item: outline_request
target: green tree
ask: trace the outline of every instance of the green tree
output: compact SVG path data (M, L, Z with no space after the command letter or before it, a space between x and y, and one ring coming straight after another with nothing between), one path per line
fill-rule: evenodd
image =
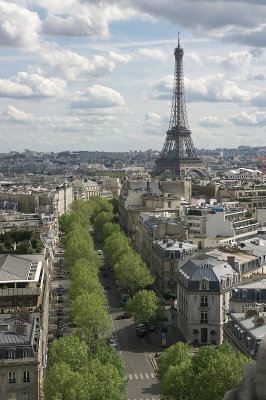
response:
M169 367L172 366L178 366L183 362L187 362L191 360L191 357L190 352L193 348L188 344L181 342L179 342L174 345L170 347L158 358L157 363L158 368L157 371L157 376L160 381L162 380L164 376L167 372Z
M101 232L99 236L99 238L101 242L105 242L106 239L113 234L116 233L120 232L120 228L119 224L111 222L105 222L103 226Z
M191 390L193 383L193 372L191 366L191 359L188 358L181 362L177 365L170 365L162 379L160 383L160 392L165 400L173 400L171 399L180 400L192 400Z
M68 214L63 214L63 215L59 217L59 228L61 232L65 232L65 234L68 230L68 226L70 217Z
M241 376L243 366L250 360L243 355L238 355L234 353L229 354L225 352L220 352L219 349L216 353L215 357L211 357L206 369L201 369L198 375L194 375L192 393L193 398L200 400L220 400L226 392L236 387Z
M116 276L119 280L122 287L126 289L131 296L139 289L143 289L148 286L153 284L154 278L139 254L132 249L131 249L121 256L119 261L115 264L114 268Z
M164 309L162 300L152 291L145 290L141 290L130 299L128 301L126 305L126 310L133 315L134 321L140 321L145 324L146 328L150 325L158 321L162 320L164 313Z
M85 341L91 348L95 339L100 338L106 338L110 336L111 326L108 314L105 306L103 303L102 297L92 293L83 293L74 300L71 305L71 313L73 320L77 327L80 338Z
M91 209L90 217L93 224L94 222L94 220L99 213L104 211L105 212L113 212L113 205L107 200L103 199L100 197L91 197L89 202Z
M48 371L44 383L44 392L45 400L87 400L92 398L88 397L86 393L88 389L84 380L84 373L76 372L72 370L70 365L66 363L62 362L58 362L48 368Z
M118 214L119 212L119 201L118 197L114 197L110 200L108 201L112 204L113 208L113 212L114 214Z
M125 376L121 377L118 370L111 364L101 364L100 360L96 359L91 360L87 369L85 378L86 386L89 388L90 398L94 400L126 400L126 381Z
M99 359L102 364L105 365L110 364L112 365L118 370L121 377L125 377L126 373L125 367L123 363L119 354L115 354L113 347L111 346L106 345L106 341L102 339L99 339L94 341L93 346L91 350L91 352L89 352L89 357Z
M130 239L126 237L126 235L122 232L116 232L118 233L114 233L105 240L104 247L104 254L108 264L112 267L117 263L122 256L124 254L130 251L131 251L130 243L131 243Z
M97 215L94 220L94 227L97 232L100 233L104 224L107 222L112 222L114 217L113 213L111 212L110 212L103 211L98 214Z
M69 365L73 371L80 371L83 367L87 365L88 359L88 349L86 343L80 340L77 336L73 335L69 335L61 338L58 340L54 340L51 345L49 355L49 369L53 365L57 364L62 362Z

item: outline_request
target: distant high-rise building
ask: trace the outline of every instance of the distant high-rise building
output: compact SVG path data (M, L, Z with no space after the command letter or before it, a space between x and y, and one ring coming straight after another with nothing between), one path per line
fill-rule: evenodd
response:
M172 105L170 121L169 127L163 148L159 156L155 162L155 166L153 170L153 176L163 174L167 174L181 178L186 177L189 173L196 172L200 177L205 177L207 173L203 165L203 160L198 156L192 141L191 132L189 129L186 108L184 88L183 67L183 49L181 48L179 38L178 39L178 45L174 52L175 58L175 66L174 83Z

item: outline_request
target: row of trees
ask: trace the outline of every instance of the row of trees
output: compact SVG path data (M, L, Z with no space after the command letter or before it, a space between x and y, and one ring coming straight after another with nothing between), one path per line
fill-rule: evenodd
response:
M139 254L131 247L131 241L120 229L119 225L114 222L114 210L118 209L117 199L112 199L107 206L106 201L99 198L94 198L89 201L97 205L93 210L91 217L92 222L100 240L104 243L104 254L106 261L110 268L114 270L116 278L119 280L119 284L122 289L129 294L130 298L126 305L126 310L133 315L134 320L144 322L148 333L148 326L160 322L163 318L164 310L162 301L152 290L147 290L154 282L154 278ZM110 204L115 208L111 210Z
M160 382L160 388L162 396L166 400L220 400L226 392L236 387L241 376L243 366L248 362L255 362L239 352L235 353L230 344L215 346L202 346L195 355L191 354L192 347L179 341L176 345L172 346L163 353L157 360L158 365L157 376Z
M45 400L79 400L102 399L118 400L125 399L126 387L125 370L119 354L115 354L111 346L106 345L106 339L111 335L111 326L106 305L106 301L103 290L98 278L100 260L94 249L93 241L89 231L90 224L89 217L95 218L99 214L95 211L98 205L98 201L76 202L71 204L71 213L60 218L60 223L65 232L65 245L64 266L70 273L72 284L68 294L71 302L71 316L77 328L76 335L71 335L52 342L48 365L48 371L44 385Z

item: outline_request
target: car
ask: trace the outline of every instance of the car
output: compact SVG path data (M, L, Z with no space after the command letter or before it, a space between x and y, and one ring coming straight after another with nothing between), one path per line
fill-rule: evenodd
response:
M140 323L136 323L135 325L135 329L137 332L140 328L141 329L145 328L145 325L143 323L139 322Z
M63 307L59 307L57 311L57 315L60 316L64 314Z
M58 303L63 303L64 301L64 299L62 295L58 297Z
M128 319L132 317L128 314L121 314L115 317L117 318L114 319L118 320L123 319Z
M107 286L103 289L107 290L111 290L111 287L109 286Z
M156 326L154 325L150 325L149 328L149 332L153 332L156 331Z
M57 324L58 326L62 326L64 321L63 322L63 318L58 318L57 320Z
M102 250L100 249L98 250L97 251L98 255L102 255Z
M147 335L147 333L146 328L142 328L138 330L137 331L136 333L138 337L143 337Z
M63 272L59 272L58 277L60 279L64 279L65 277L64 273Z
M57 338L59 338L63 337L64 330L63 327L59 327L61 328L58 328L57 333Z
M109 345L116 346L117 344L116 340L114 338L110 338L109 343Z
M104 270L105 269L105 265L103 263L100 267L100 270Z
M57 293L59 296L63 296L64 294L64 289L59 289Z
M106 272L107 271L103 272L102 276L104 277L108 277L108 273Z

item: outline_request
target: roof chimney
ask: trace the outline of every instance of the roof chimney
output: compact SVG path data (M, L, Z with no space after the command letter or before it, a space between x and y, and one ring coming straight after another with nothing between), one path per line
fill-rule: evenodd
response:
M21 321L17 320L13 326L14 332L18 334L25 335L27 334L27 324L28 326L27 322L23 321Z

